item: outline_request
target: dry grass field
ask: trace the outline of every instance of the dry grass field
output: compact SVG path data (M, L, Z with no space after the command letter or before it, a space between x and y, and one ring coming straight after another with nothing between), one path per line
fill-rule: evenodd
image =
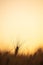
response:
M43 51L40 47L33 55L26 55L20 54L22 55L16 55L15 57L15 54L11 54L7 51L3 52L0 52L0 65L43 65Z

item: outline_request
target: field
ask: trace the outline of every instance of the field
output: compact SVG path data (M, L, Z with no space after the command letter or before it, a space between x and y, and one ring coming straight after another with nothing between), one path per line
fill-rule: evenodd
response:
M22 55L24 54L19 55L11 54L7 51L3 52L0 51L0 65L43 65L43 51L40 47L33 55Z

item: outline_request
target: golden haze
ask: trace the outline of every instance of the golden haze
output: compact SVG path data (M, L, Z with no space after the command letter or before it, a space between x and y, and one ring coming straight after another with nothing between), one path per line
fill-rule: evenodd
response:
M29 49L31 54L34 50L36 48L39 46L43 46L43 0L10 0L12 1L8 0L3 0L5 1L1 0L0 1L0 48L3 49L7 48L5 49L9 48L7 49L12 48L13 48L14 45L17 45L15 44L12 44L12 40L14 40L14 43L16 42L16 38L18 37L19 38L20 36L20 40L25 40L25 42L22 46L22 50L23 52L26 48L26 53L28 48Z

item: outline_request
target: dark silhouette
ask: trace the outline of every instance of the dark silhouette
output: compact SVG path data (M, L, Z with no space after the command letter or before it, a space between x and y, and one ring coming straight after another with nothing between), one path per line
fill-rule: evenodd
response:
M15 56L17 56L19 49L21 45L20 43L19 45L19 40L15 49Z
M15 56L17 56L19 48L19 46L17 46L15 50Z
M31 54L31 55L28 55L28 54L27 55L24 55L22 54L20 55L18 54L18 51L19 51L19 46L17 45L16 49L15 49L15 53L14 54L10 54L10 52L6 51L6 52L0 52L0 65L43 65L43 50L40 48L33 55ZM14 55L16 55L14 56ZM18 55L17 54L18 54ZM16 56L16 57L15 56Z

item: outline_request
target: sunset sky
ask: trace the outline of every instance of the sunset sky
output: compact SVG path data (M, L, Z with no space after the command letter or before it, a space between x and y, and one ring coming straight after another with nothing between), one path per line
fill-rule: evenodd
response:
M18 40L22 43L21 50L22 51L26 53L29 49L30 53L34 52L35 49L39 46L43 46L43 0L0 0L0 48L3 49L8 49L8 50L13 48L15 44L15 47Z

